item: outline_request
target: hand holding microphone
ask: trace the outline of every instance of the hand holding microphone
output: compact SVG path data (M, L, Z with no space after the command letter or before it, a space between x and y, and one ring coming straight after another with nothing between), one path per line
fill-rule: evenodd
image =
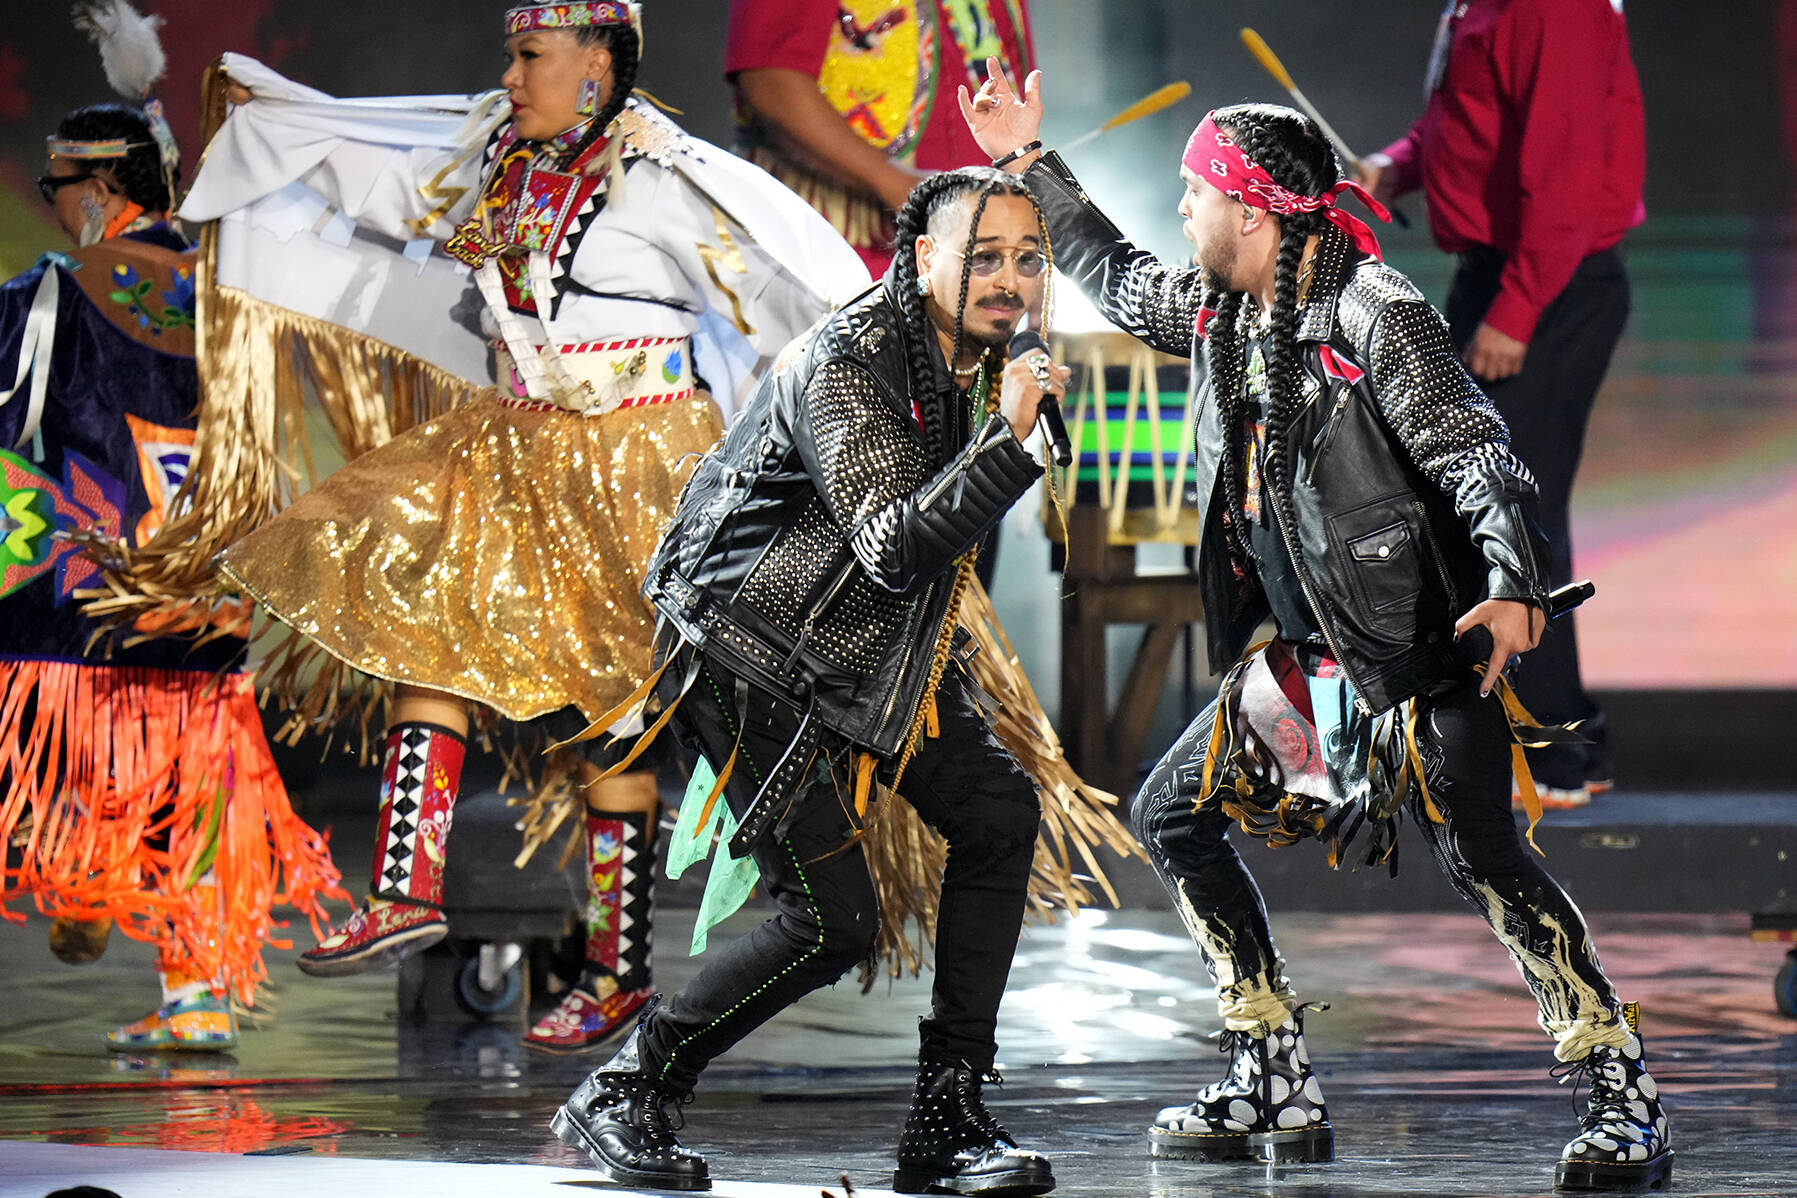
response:
M1070 368L1054 365L1044 338L1034 331L1022 330L1011 337L1008 346L1009 362L1004 372L1001 386L1000 407L1019 438L1026 436L1032 423L1040 428L1055 464L1064 467L1072 462L1072 452L1060 406L1060 399L1071 373Z

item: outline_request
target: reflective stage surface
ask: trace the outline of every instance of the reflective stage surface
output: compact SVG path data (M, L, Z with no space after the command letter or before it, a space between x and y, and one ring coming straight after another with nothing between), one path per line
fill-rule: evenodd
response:
M1478 920L1457 914L1274 916L1275 931L1304 997L1333 1004L1308 1025L1337 1136L1336 1162L1287 1170L1149 1161L1142 1133L1155 1112L1220 1074L1211 995L1189 943L1169 912L1098 913L1026 932L1001 1021L1003 1088L989 1088L989 1105L1022 1143L1051 1155L1063 1195L1491 1195L1547 1195L1559 1147L1576 1129L1572 1094L1550 1080L1551 1051L1513 967ZM38 1197L59 1186L94 1183L129 1198L181 1195L536 1194L617 1193L547 1133L547 1116L598 1058L557 1058L523 1050L514 1025L397 1022L393 972L335 981L308 980L291 967L292 951L272 954L271 1020L247 1027L232 1057L113 1057L102 1048L102 1031L145 1012L155 1000L149 950L117 938L99 964L66 968L48 954L42 921L0 928L6 1017L0 1023L0 1195ZM1684 1196L1797 1194L1797 1024L1775 1013L1771 984L1785 946L1748 940L1746 917L1593 915L1598 947L1625 997L1641 1000L1651 1066L1668 1096L1678 1157L1673 1189ZM866 998L848 983L796 1006L711 1069L682 1136L709 1157L718 1195L842 1195L844 1173L858 1195L884 1192L909 1092L916 1017L926 1008L927 978L880 985ZM659 980L674 987L694 968L685 951L692 911L663 912Z

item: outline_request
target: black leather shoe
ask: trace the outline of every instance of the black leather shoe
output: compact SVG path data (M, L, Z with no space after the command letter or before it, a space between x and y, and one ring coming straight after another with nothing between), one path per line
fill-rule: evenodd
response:
M674 1134L683 1124L679 1109L692 1096L672 1094L655 1086L641 1064L640 1045L642 1034L641 1024L613 1059L589 1076L552 1117L551 1129L562 1143L585 1152L599 1172L618 1184L647 1188L680 1191L708 1190L711 1184L705 1158L683 1147Z
M984 1081L1000 1082L996 1074L984 1075L961 1062L921 1060L913 1100L901 1138L892 1189L901 1194L948 1193L997 1196L1045 1194L1056 1185L1049 1161L1039 1154L1018 1149L1013 1139L984 1108L980 1089Z

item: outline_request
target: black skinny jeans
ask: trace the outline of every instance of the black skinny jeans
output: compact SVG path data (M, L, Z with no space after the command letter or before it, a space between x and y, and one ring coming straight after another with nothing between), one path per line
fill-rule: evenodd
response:
M844 752L831 770L827 750L821 751L787 814L751 851L776 913L748 935L708 950L704 967L688 986L655 1010L644 1026L643 1058L659 1083L672 1092L691 1090L705 1066L772 1016L817 988L833 983L869 956L879 928L876 894L862 848L841 849L851 830L852 788ZM1039 817L1035 785L998 741L968 694L958 667L949 667L938 691L940 737L922 737L900 785L906 800L949 842L937 923L931 1012L920 1024L921 1055L988 1070L996 1054L996 1017L1021 927ZM739 756L723 796L739 818L793 737L800 713L764 692L753 690ZM684 745L721 769L735 741L734 678L717 665L707 665L671 720Z
M1607 1023L1618 1007L1612 988L1603 973L1581 913L1525 845L1510 809L1510 733L1497 700L1479 698L1474 679L1423 702L1417 737L1432 797L1445 822L1433 822L1416 796L1408 809L1438 864L1464 899L1484 916L1515 961L1538 1001L1543 1028L1560 1036L1581 1023ZM1194 809L1217 705L1213 703L1195 720L1152 772L1131 809L1132 825L1205 958L1223 1007L1242 994L1286 991L1283 964L1274 947L1261 894L1226 834L1233 822L1213 805Z

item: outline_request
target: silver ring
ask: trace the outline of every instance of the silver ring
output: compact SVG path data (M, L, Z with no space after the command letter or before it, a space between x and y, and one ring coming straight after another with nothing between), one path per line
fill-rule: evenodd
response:
M1027 364L1035 380L1044 392L1053 390L1052 361L1048 355L1038 350L1029 357Z

